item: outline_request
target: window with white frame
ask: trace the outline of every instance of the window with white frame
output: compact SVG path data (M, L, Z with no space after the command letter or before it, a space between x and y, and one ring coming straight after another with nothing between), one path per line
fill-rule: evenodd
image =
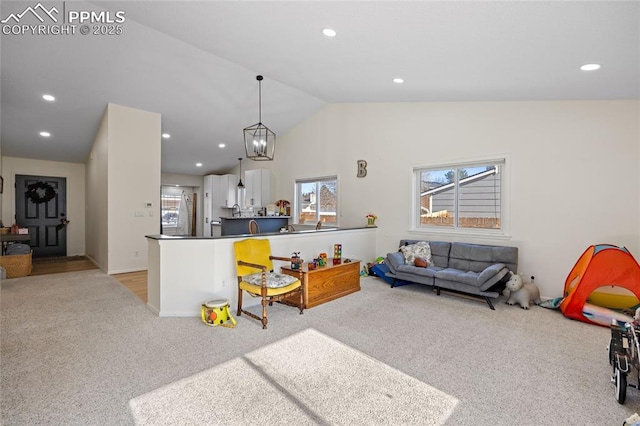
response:
M163 185L161 189L161 233L165 235L195 235L195 229L193 229L193 207L194 191L192 187L180 187Z
M296 181L296 189L295 205L296 223L301 224L316 224L320 222L337 226L338 210L337 176L328 177L299 180Z
M414 177L416 181L415 199L416 213L415 227L427 229L445 229L486 230L492 232L503 229L503 196L505 159L488 161L421 168L414 169Z

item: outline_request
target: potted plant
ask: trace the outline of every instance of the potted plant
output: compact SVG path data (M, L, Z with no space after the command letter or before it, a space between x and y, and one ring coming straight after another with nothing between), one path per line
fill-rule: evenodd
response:
M365 216L367 220L367 226L375 226L375 222L377 218L378 217L374 214L369 214Z

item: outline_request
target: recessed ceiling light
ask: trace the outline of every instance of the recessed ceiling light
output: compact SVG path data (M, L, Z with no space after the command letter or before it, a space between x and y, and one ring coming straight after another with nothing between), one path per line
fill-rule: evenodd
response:
M327 37L334 37L337 35L336 31L330 28L326 28L322 30L322 33Z
M168 139L172 136L171 135L167 133L163 133L162 136L162 138L167 139Z
M224 148L227 146L223 143L221 143L217 146L219 146L219 148Z
M402 78L395 78L394 77L393 82L397 84L401 84L405 82L404 81Z
M202 167L202 163L196 163L196 167Z
M601 68L601 65L599 64L585 64L580 67L581 70L586 71L592 71L597 70Z
M49 132L45 131L41 131L39 134L44 137L49 137L52 135Z
M55 97L49 94L44 94L42 97L44 100L52 102L53 101L55 101Z

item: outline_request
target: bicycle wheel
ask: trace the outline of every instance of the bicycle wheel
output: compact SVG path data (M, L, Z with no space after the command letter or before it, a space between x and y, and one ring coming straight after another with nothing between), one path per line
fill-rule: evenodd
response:
M616 367L615 372L616 400L621 404L624 404L626 397L627 379L626 374L622 372Z

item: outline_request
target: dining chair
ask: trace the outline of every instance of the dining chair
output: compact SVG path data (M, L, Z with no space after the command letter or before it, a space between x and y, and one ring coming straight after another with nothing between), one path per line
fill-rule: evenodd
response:
M257 221L253 219L251 220L250 220L248 225L250 234L258 234L260 233L260 229Z

